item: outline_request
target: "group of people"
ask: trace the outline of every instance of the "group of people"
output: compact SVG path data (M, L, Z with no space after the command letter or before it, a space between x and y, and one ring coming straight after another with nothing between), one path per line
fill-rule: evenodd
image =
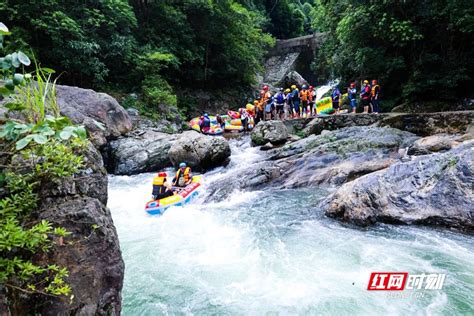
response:
M294 85L286 89L280 88L274 93L272 93L266 84L261 91L259 97L254 101L255 113L255 121L256 125L260 120L266 120L277 119L284 120L290 118L296 118L317 115L315 104L316 98L316 92L312 86L303 85L301 91Z
M166 172L159 172L153 180L152 200L157 200L172 196L178 192L180 188L184 188L185 187L192 182L192 177L191 168L185 164L187 163L181 162L175 176L171 182L167 182L167 176Z
M378 114L380 110L379 107L379 102L380 86L375 78L370 85L368 80L364 80L361 88L360 95L360 101L363 109L363 113L371 113ZM352 113L356 113L357 109L357 91L355 82L352 82L347 89L347 93L350 106ZM333 101L333 107L336 111L336 113L339 113L340 105L339 99L342 97L339 91L336 87L337 91L333 91L331 96ZM335 107L335 102L337 103L337 107Z
M265 85L256 99L253 105L255 109L255 123L261 120L265 120L278 119L283 120L291 118L310 117L318 114L316 104L316 91L313 86L302 85L301 90L294 84L288 89L279 88L276 92L272 93L267 85ZM360 92L360 102L363 108L364 113L379 113L379 102L380 86L376 80L372 80L371 86L368 80L364 80ZM347 95L352 113L356 113L357 109L357 92L356 83L353 81L347 89ZM339 114L342 105L343 95L337 86L332 89L331 96L332 106L336 114Z

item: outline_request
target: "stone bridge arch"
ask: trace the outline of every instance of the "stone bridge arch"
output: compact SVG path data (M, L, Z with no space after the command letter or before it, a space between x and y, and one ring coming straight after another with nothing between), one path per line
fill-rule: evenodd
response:
M315 83L316 76L310 69L310 65L314 59L316 51L321 45L325 38L325 33L314 33L314 34L283 40L277 40L275 46L268 52L264 66L265 72L259 79L260 83L268 84L275 87L287 85L290 81L301 84L303 78L311 83Z

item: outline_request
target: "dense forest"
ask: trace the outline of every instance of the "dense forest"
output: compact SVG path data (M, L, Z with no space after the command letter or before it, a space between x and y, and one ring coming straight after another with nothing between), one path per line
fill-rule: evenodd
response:
M201 89L206 90L244 89L254 83L256 70L262 70L262 60L276 38L284 39L317 32L326 32L326 41L309 67L317 74L318 85L339 77L344 85L350 80L378 78L382 84L384 97L390 107L406 101L429 100L456 100L470 95L474 72L474 9L470 0L403 1L325 0L161 0L99 0L77 1L41 0L4 0L0 5L0 20L8 26L14 35L13 40L5 44L5 51L20 50L61 74L59 82L87 87L109 92L138 93L141 106L152 109L158 104L183 107L176 96L183 90Z

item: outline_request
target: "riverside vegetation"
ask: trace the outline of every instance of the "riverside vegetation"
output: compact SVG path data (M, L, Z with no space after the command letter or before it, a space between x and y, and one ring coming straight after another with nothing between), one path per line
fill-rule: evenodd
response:
M234 102L242 102L244 97L251 97L248 87L255 81L255 71L261 69L263 57L276 38L284 39L317 32L326 32L326 39L311 66L321 84L332 78L340 78L342 83L367 78L378 78L383 88L383 110L389 110L397 104L434 101L435 109L449 109L449 103L472 96L473 60L474 9L468 0L440 0L416 3L411 1L301 0L233 0L211 1L196 0L174 1L108 0L77 3L54 0L28 2L13 0L5 0L0 6L0 20L11 26L17 38L8 44L10 48L29 52L31 48L44 64L61 72L63 83L99 89L121 97L124 104L156 118L170 118L184 114L197 105L195 90L212 91L213 98L225 93L232 95Z
M64 279L68 276L68 270L55 264L37 265L33 257L46 252L54 245L66 243L69 232L60 226L55 227L46 220L37 221L33 215L38 207L41 197L39 193L42 187L50 183L54 183L77 172L83 163L83 158L77 152L84 147L87 136L84 126L74 126L68 118L60 116L55 99L55 82L50 77L54 71L37 65L32 73L25 73L26 67L31 65L30 59L23 53L19 51L0 57L1 74L3 82L0 92L2 98L8 98L4 106L9 110L4 121L0 127L1 164L0 169L0 250L0 283L12 290L31 294L58 295L71 295L71 289ZM0 22L0 46L4 37L10 35L8 28Z

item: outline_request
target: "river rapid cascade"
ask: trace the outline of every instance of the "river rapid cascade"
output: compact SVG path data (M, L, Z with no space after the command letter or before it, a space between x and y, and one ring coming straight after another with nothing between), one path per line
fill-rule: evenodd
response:
M170 209L162 216L152 217L143 212L144 204L150 197L153 174L147 173L134 176L109 176L109 206L117 229L126 267L123 295L123 315L207 314L352 314L465 314L474 309L472 294L474 290L474 245L468 236L444 230L406 226L378 225L368 229L357 229L325 217L316 205L329 192L316 188L252 191L235 191L225 197L211 193L210 187L215 185L230 186L243 170L263 158L264 153L249 144L249 138L230 140L232 153L230 164L207 173L200 197L190 205ZM384 291L366 291L370 274L377 271L407 272L411 274L432 273L447 273L442 290L419 290L397 296Z

